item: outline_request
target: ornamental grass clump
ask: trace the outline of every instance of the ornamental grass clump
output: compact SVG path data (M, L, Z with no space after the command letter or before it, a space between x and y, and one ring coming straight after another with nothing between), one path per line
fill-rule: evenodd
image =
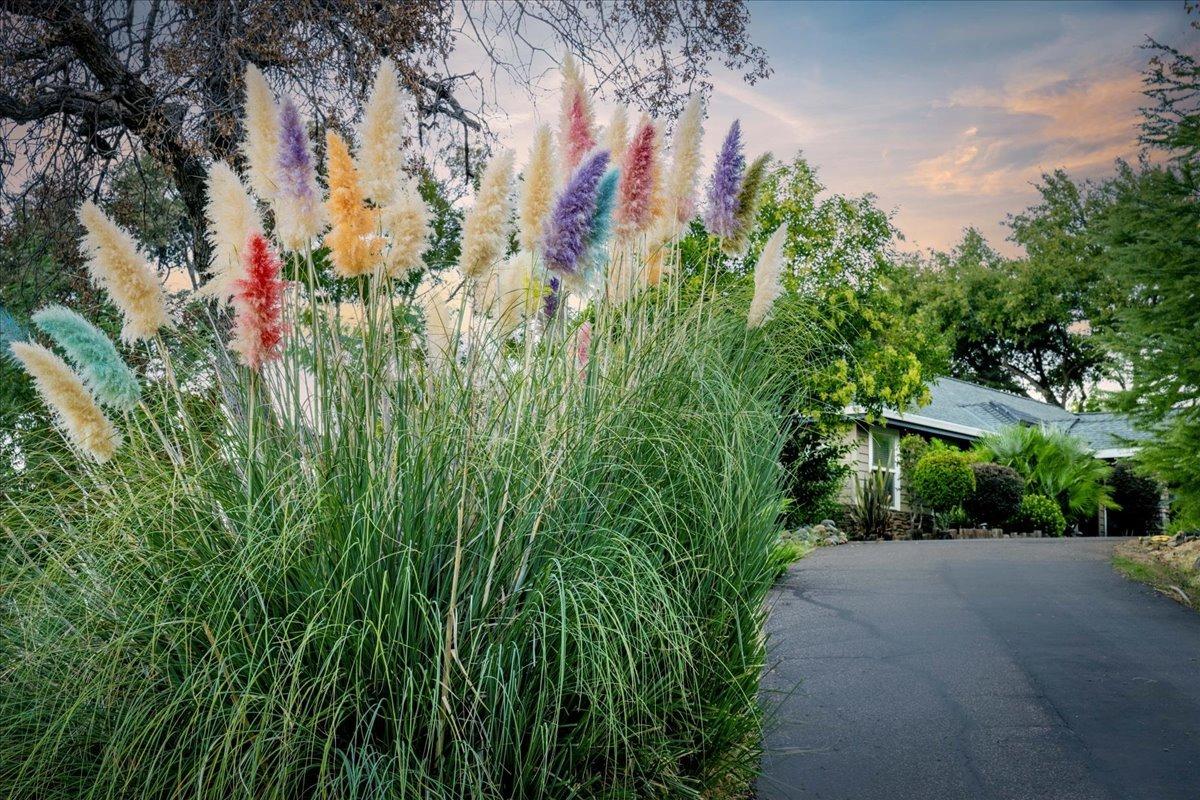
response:
M232 325L175 328L161 338L179 353L177 380L146 374L142 402L126 411L124 447L90 394L110 378L80 377L40 344L12 345L75 442L93 457L64 465L71 478L49 498L17 496L1 513L9 551L0 621L0 785L15 798L429 798L700 797L749 786L757 768L761 721L758 684L765 658L763 622L781 499L782 403L795 388L796 362L771 338L784 326L768 323L747 334L747 298L735 294L702 297L680 280L608 304L600 286L559 286L552 322L539 313L551 275L538 252L508 252L510 158L482 188L461 271L425 272L419 285L393 286L387 247L424 246L416 234L379 246L389 234L365 200L347 143L331 136L331 243L336 273L361 287L354 325L344 324L315 276L312 238L299 256L298 284L282 284L279 242L258 231L228 248L241 254ZM619 185L606 160L581 159L593 197L572 215L570 257L598 264ZM229 313L212 298L197 297L190 320ZM786 310L789 297L776 297L769 263L773 314ZM112 354L94 341L78 361ZM398 261L418 270L419 252ZM644 257L625 243L622 259Z

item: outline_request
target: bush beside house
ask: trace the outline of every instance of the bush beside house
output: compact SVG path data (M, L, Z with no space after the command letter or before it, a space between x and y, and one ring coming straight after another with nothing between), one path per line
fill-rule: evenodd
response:
M1040 530L1045 535L1059 537L1063 536L1066 526L1066 520L1059 506L1054 500L1043 495L1033 494L1027 494L1021 501L1016 519L1017 524L1023 531L1031 531Z
M984 526L1007 526L1017 517L1025 491L1024 481L1018 473L1010 467L986 462L978 462L970 464L975 480L975 488L964 504L967 519L974 524Z

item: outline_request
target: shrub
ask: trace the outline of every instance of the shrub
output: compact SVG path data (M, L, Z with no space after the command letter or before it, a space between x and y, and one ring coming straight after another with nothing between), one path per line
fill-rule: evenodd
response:
M945 512L962 504L975 487L975 478L970 466L970 457L965 453L954 450L931 449L920 458L909 477L908 486L915 499L922 505L936 512Z
M970 520L976 524L1006 525L1010 523L1018 512L1024 493L1024 481L1018 473L1010 467L996 464L975 462L970 465L975 478L975 487L963 505Z
M1066 518L1076 519L1094 516L1101 507L1112 508L1113 504L1107 482L1110 468L1094 456L1083 441L1057 429L1014 425L982 438L976 443L976 452L984 460L1012 467L1026 480L1026 490L1053 498Z
M1154 479L1140 473L1129 462L1121 461L1116 464L1109 479L1113 501L1118 507L1108 514L1109 535L1144 535L1157 533L1161 527L1161 487Z
M1027 494L1022 499L1017 516L1017 522L1023 532L1041 531L1046 535L1058 537L1063 535L1066 527L1066 521L1057 503L1053 500L1042 495L1034 494Z

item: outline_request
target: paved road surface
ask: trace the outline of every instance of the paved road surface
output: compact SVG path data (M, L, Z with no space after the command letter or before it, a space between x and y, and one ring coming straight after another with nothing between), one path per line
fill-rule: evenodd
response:
M769 723L759 799L884 800L1000 800L1200 800L1200 615L1114 573L1109 563L1113 540L1078 539L864 543L820 550L794 566L776 594L770 622L772 668L764 680L764 689L779 705Z

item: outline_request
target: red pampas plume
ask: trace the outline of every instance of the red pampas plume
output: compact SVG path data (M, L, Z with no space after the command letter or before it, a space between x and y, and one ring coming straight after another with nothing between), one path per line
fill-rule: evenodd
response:
M249 237L243 256L244 277L234 282L236 292L233 299L235 309L234 336L229 346L230 350L239 354L241 362L257 372L265 362L280 358L286 327L282 320L284 282L281 277L281 262L263 235L256 232Z

